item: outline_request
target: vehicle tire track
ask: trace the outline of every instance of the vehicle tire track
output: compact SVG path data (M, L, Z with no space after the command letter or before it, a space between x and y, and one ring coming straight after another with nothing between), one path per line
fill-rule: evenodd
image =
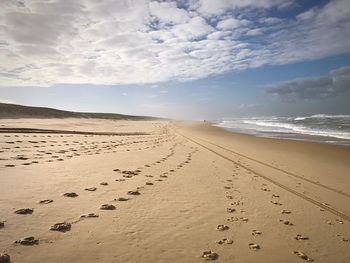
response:
M342 191L328 186L317 182L296 174L292 172L287 171L269 164L255 159L239 153L223 147L214 143L208 141L197 137L194 137L202 141L215 146L222 149L234 154L238 155L242 157L255 162L273 169L282 172L291 176L310 183L315 185L326 189L350 198L350 194L347 193Z
M280 183L248 167L247 166L235 161L228 157L220 153L219 153L197 141L190 138L177 131L175 132L177 133L185 138L190 141L213 153L230 162L245 169L250 172L283 189L309 202L335 215L340 217L345 220L350 221L350 216L333 208L326 205L318 201L307 196L292 189L291 188ZM229 151L229 150L223 147L222 148ZM282 172L284 172L283 169Z

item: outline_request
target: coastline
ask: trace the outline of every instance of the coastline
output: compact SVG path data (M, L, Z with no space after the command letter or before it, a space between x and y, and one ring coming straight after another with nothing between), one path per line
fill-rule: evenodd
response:
M235 129L229 128L221 127L217 125L213 124L213 126L223 129L230 132L239 134L248 135L256 137L276 139L284 140L297 141L316 143L322 144L335 145L346 147L350 147L350 140L341 139L329 136L322 136L303 134L294 133L290 132L291 133L284 132L286 133L276 132L266 132L252 133L236 131Z
M216 126L232 132L254 135L258 137L288 139L303 141L307 141L323 143L335 144L339 145L350 146L350 134L349 119L350 115L311 115L313 116L299 117L263 117L239 118L211 122Z
M10 254L12 262L89 262L93 260L99 262L203 262L202 254L209 250L217 254L219 262L302 262L297 253L303 253L317 262L346 262L350 256L349 252L350 224L349 190L350 182L350 149L341 146L264 138L229 132L208 123L192 122L83 120L79 119L61 120L32 120L28 126L61 130L77 130L100 133L95 135L77 134L0 134L0 192L0 222L4 222L0 238L0 253ZM71 223L71 229L66 232L51 231L49 227L59 222ZM31 236L38 240L38 244L25 246L12 242ZM9 122L1 120L2 127L28 128L19 120ZM22 208L32 208L33 214L19 215L13 212ZM104 133L134 132L133 136L111 136ZM111 210L100 210L102 204L109 204L116 207ZM63 195L72 191L78 195L74 199ZM308 240L297 240L298 235L307 236ZM97 217L80 217L94 212ZM46 204L39 204L40 200L53 200ZM257 250L251 249L251 244L260 246ZM138 131L148 134L137 135Z

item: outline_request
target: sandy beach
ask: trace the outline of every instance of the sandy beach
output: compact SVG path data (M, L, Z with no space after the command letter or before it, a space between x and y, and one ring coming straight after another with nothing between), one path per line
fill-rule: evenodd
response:
M350 0L299 1L295 0L93 0L0 0L0 263L202 263L206 262L239 263L301 263L306 262L329 263L350 263Z
M11 262L179 262L345 262L350 262L350 147L285 140L262 138L229 132L206 123L192 122L100 120L99 119L5 119L0 121L0 244L0 254L9 254ZM41 130L22 130L25 128Z

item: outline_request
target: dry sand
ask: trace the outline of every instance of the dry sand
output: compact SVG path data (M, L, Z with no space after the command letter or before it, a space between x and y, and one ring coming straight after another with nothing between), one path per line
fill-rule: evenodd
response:
M14 120L1 120L0 128L34 128L73 131L125 133L129 135L100 135L12 133L0 133L0 223L0 253L9 254L13 262L204 262L203 251L208 260L218 262L328 262L350 262L350 149L345 147L272 139L265 139L230 133L203 123L141 121L137 122L85 119L52 120L18 119ZM53 224L67 222L65 232L49 230ZM27 209L28 214L16 214L17 209ZM23 239L32 235L35 239Z

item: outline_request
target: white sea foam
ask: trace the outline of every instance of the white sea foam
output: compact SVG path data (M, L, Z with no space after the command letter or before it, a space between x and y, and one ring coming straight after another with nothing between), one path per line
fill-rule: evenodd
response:
M267 135L270 133L275 135L276 133L291 134L289 133L316 136L332 137L339 139L350 140L350 115L336 115L316 114L318 115L291 117L255 117L251 118L229 119L221 121L216 125L218 126L242 132Z
M350 115L333 115L321 114L317 114L315 115L309 116L309 118L350 118Z
M309 117L297 117L293 119L297 121L300 120L304 120Z

